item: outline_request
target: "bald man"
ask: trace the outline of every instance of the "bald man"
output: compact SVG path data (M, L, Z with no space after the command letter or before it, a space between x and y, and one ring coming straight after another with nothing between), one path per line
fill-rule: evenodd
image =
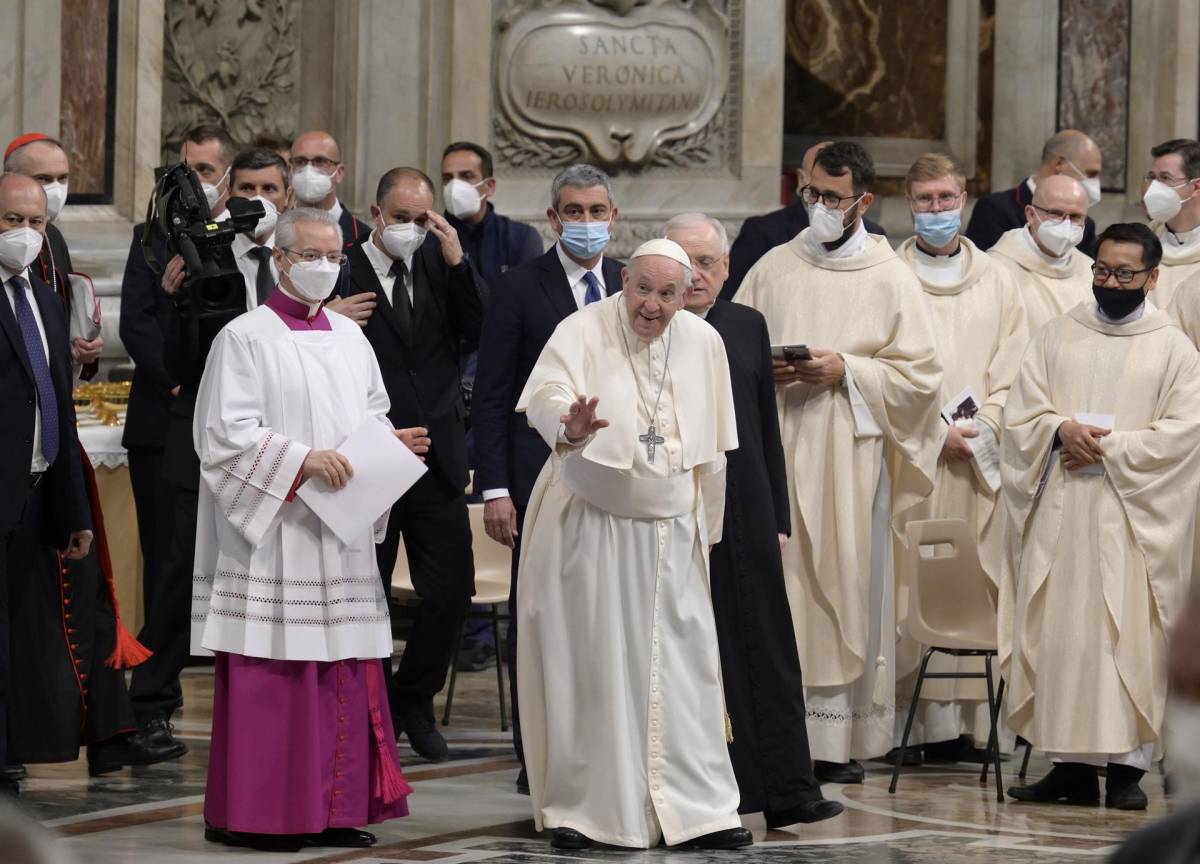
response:
M328 133L319 129L301 133L292 143L287 158L292 171L292 182L297 201L300 205L330 211L338 220L346 249L363 243L370 233L370 227L353 216L340 202L338 193L346 173L338 142Z
M981 250L990 250L1006 231L1025 225L1025 210L1033 201L1038 185L1047 178L1057 176L1071 177L1083 185L1089 207L1098 203L1101 196L1100 181L1102 166L1102 152L1091 138L1079 130L1065 129L1052 136L1043 147L1041 163L1037 171L1016 187L992 193L977 201L964 234ZM1077 246L1088 255L1094 247L1095 223L1090 217L1085 220L1082 239Z
M771 249L789 241L809 225L808 213L800 199L801 190L809 183L817 154L832 142L824 141L813 145L805 151L800 165L796 170L796 183L793 203L780 209L761 216L751 217L745 221L729 253L729 274L720 294L720 299L731 300L752 266ZM864 218L863 223L869 233L886 236L883 228L872 220Z
M1018 284L1018 292L1026 308L1029 332L1032 337L1046 323L1082 302L1091 302L1092 259L1078 248L1087 222L1088 199L1084 187L1077 181L1064 175L1051 175L1040 182L1030 204L1024 208L1024 223L1019 227L1007 231L993 247L989 254L1010 268Z

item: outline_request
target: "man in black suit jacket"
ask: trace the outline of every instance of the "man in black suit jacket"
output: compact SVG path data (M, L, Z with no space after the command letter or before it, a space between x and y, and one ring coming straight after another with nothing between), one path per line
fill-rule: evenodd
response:
M392 676L390 662L385 664L394 723L407 734L415 752L435 762L447 758L447 747L434 722L432 700L444 685L459 628L474 588L474 572L465 488L468 482L463 401L460 385L460 353L477 347L488 291L464 254L455 230L433 208L434 186L419 169L403 167L390 170L380 179L371 212L376 225L365 244L349 249L349 295L370 295L374 310L360 323L377 356L391 404L389 418L397 428L424 427L431 441L426 474L392 508L384 541L376 549L381 577L388 594L402 536L413 584L421 599L399 666Z
M1068 128L1057 133L1044 144L1041 163L1037 172L1013 188L995 192L981 198L976 202L964 234L981 250L990 249L1006 231L1026 224L1026 207L1031 204L1038 179L1062 173L1079 181L1087 192L1089 209L1101 200L1100 179L1102 167L1102 155L1097 145L1086 134ZM1083 238L1077 248L1090 256L1095 244L1095 222L1087 216Z
M536 259L502 273L496 284L480 342L472 415L477 454L475 488L485 499L485 525L490 538L513 549L509 608L515 609L520 536L531 489L550 451L522 414L514 413L516 402L540 353L559 322L588 303L621 290L622 262L603 256L603 243L584 250L573 239L561 240L567 225L611 226L617 217L608 175L590 165L575 165L563 170L552 183L552 206L546 213L560 239L553 248ZM516 659L516 618L509 622L507 639L515 747L523 762L517 700Z
M805 152L801 165L796 171L797 182L796 186L797 194L795 202L776 211L746 219L730 251L729 276L721 290L720 299L731 300L752 266L764 255L773 248L789 241L809 225L808 214L798 194L809 182L817 153L832 142L824 141L814 145ZM864 224L868 232L883 236L887 234L880 225L864 217Z
M6 407L0 420L0 514L0 766L6 765L7 705L9 669L8 579L23 579L39 571L35 560L42 546L51 545L71 559L84 558L89 551L92 538L90 513L83 480L72 393L72 372L67 323L61 302L29 268L39 251L46 221L46 196L40 185L30 178L13 174L0 175L0 213L5 214L0 237L0 277L5 295L0 310L0 399ZM16 794L16 782L0 775L0 794Z
M733 390L739 447L727 453L726 498L723 540L712 549L710 559L711 590L717 628L726 705L735 734L728 748L741 795L739 813L764 812L769 829L823 820L842 812L842 804L824 799L815 776L808 744L802 674L787 597L780 550L792 532L784 452L780 436L768 327L762 315L749 307L716 299L728 271L727 235L720 222L700 213L678 215L667 222L666 234L687 252L692 264L692 286L685 303L688 310L705 318L725 342Z

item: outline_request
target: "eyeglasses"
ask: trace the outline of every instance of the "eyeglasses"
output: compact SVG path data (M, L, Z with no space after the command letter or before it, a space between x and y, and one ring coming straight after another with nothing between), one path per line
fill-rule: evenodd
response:
M1144 183L1150 184L1157 180L1157 181L1172 188L1178 188L1192 181L1188 178L1177 178L1165 173L1156 174L1152 171L1143 176Z
M810 185L806 185L801 189L800 196L803 203L807 206L813 206L819 201L829 208L834 209L839 207L841 202L845 200L858 200L862 195L839 196L834 192L821 192Z
M1110 276L1115 276L1118 283L1124 285L1130 284L1136 275L1149 272L1152 268L1145 268L1136 270L1126 267L1120 267L1112 269L1102 264L1094 263L1091 268L1093 274L1096 280L1100 283L1106 282Z
M1086 214L1078 213L1068 213L1058 210L1044 208L1032 203L1033 208L1048 215L1051 221L1057 221L1068 220L1075 225L1083 225L1086 218Z
M315 263L323 259L336 266L343 266L347 260L347 256L340 252L333 252L325 254L312 250L298 251L284 247L280 247L287 255L296 255L300 261L307 263Z
M310 159L303 157L297 157L293 156L290 160L289 164L292 169L297 171L306 167L310 164L323 173L330 174L342 163L321 156Z
M942 193L934 195L925 194L908 198L918 212L930 212L935 202L938 206L939 211L955 209L960 203L965 193Z
M693 258L690 259L693 266L700 271L707 272L716 266L722 259L719 257L715 257L703 256L705 257Z

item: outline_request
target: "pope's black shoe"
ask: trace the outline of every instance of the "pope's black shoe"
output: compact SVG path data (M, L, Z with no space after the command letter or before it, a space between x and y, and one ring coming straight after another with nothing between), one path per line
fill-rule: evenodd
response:
M1093 805L1099 804L1099 786L1096 768L1085 764L1064 762L1055 764L1051 771L1039 781L1031 785L1009 788L1006 794L1018 801L1041 803L1053 803L1058 802L1070 804Z
M919 745L909 745L904 752L901 764L907 767L916 767L922 765L922 747ZM888 751L883 760L890 764L894 765L895 758L899 749L898 747Z
M737 827L707 834L688 841L685 845L708 849L721 850L729 850L743 848L753 844L753 835L749 830L743 827Z
M305 837L296 835L273 835L231 831L213 826L206 822L204 836L207 841L235 847L253 849L258 851L281 852L298 852L305 846Z
M410 745L419 756L431 762L442 762L448 758L448 747L444 738L437 729L431 699L421 702L404 704L398 708L396 720L397 731L402 731L407 735Z
M799 823L813 823L835 817L844 811L844 807L841 803L825 799L802 802L796 806L776 811L765 811L764 815L768 829L775 829Z
M577 830L570 828L553 828L551 842L552 847L560 849L577 850L592 847L593 841Z
M861 764L854 759L844 764L815 760L813 764L815 777L821 782L849 784L862 784L866 773Z
M1140 789L1139 783L1144 771L1128 766L1109 763L1107 767L1105 806L1110 809L1127 810L1145 810L1148 806L1148 800L1144 791Z
M351 828L328 828L321 833L309 835L305 838L310 845L321 847L354 848L367 848L375 845L377 841L376 836L369 832Z
M525 795L529 795L530 793L527 771L526 771L525 767L522 767L516 780L516 789L519 794Z

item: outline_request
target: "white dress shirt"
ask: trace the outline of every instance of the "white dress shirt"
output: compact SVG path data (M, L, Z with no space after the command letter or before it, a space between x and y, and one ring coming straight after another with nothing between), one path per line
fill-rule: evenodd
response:
M377 278L389 303L395 306L393 296L395 277L390 273L395 260L380 248L375 242L377 231L373 230L366 242L361 245L375 272ZM410 308L413 304L413 287L412 268L415 253L404 258L404 263L407 269L407 275L405 287L408 293Z
M4 284L5 295L15 315L15 289L11 282L14 276L21 275L27 286L24 290L40 335L42 346L48 362L49 352L45 328L37 301L30 286L28 273L17 274L0 264L0 277ZM33 446L31 464L31 473L45 472L49 468L43 453L41 439L41 408L35 399L34 427L32 437Z
M249 252L259 246L248 234L240 233L235 236L231 247L239 270L244 278L246 286L246 298L247 311L251 311L257 307L257 277L259 261ZM279 273L275 263L272 259L269 264L274 283L278 285ZM262 245L264 248L273 249L275 235L273 231Z
M343 207L338 199L335 197L333 204L328 211L334 218L340 221L343 211ZM344 242L350 238L343 238Z
M587 286L584 276L587 270L567 255L563 249L561 243L555 243L555 249L564 271L578 310L586 305L585 301ZM608 294L603 272L603 255L594 267L590 270L595 276L599 284L602 298ZM483 490L482 497L485 502L495 499L511 496L507 488ZM566 442L564 426L560 430L560 441Z

